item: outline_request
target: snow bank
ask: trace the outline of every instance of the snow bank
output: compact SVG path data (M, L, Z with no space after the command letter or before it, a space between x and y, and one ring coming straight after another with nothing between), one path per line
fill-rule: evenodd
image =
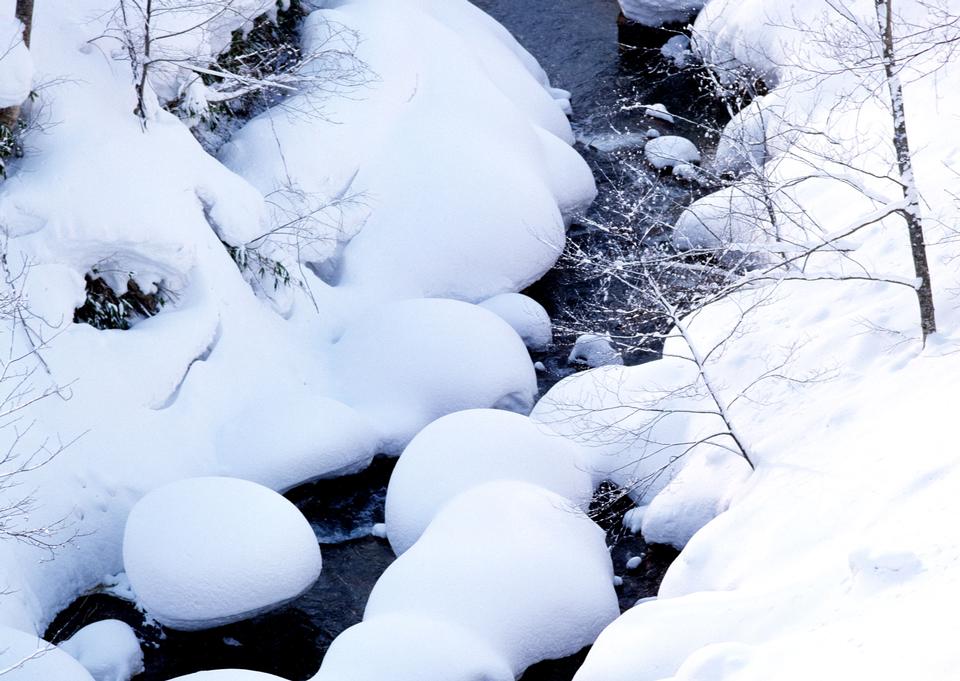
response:
M717 251L732 251L731 256L735 258L735 254L752 253L758 258L762 258L762 250L777 250L775 229L770 220L769 213L763 199L761 186L730 186L697 200L683 211L673 227L672 240L680 250ZM785 245L781 248L793 248Z
M515 676L537 661L565 657L592 643L600 630L620 612L613 586L613 575L603 531L563 497L528 483L501 480L474 487L455 498L440 511L419 540L383 573L372 592L365 611L365 621L408 612L455 623L472 633L505 658Z
M431 423L414 438L403 452L391 477L386 499L386 525L391 546L398 555L410 548L445 504L465 490L492 480L519 480L538 485L559 495L582 507L589 502L592 490L590 475L580 469L582 454L577 446L537 425L524 416L494 410L470 410L451 414Z
M632 21L653 27L659 27L665 24L683 22L693 17L705 4L704 0L619 0L624 15Z
M692 453L687 457L680 471L653 499L643 512L641 529L644 540L648 543L668 544L681 550L698 530L729 507L732 497L751 474L751 469L745 460L737 454L722 450L700 450Z
M182 479L151 491L133 507L126 524L123 543L124 567L137 598L149 614L168 627L185 630L202 629L244 619L287 602L307 590L321 573L321 553L310 525L294 505L275 492L249 481L220 477Z
M658 170L663 170L681 164L698 164L701 160L700 152L690 139L672 135L664 135L659 137L649 140L644 148L644 156L648 163Z
M539 303L525 295L517 293L506 293L485 300L480 305L494 313L509 324L518 334L530 350L537 351L547 350L552 341L552 326L548 313Z
M320 671L310 681L422 681L426 679L442 679L446 681L513 681L514 675L506 660L495 652L478 636L450 621L429 618L410 612L373 617L346 630L334 640L324 657Z
M85 668L72 657L55 646L27 633L8 627L0 627L0 673L6 681L37 681L41 679L49 679L59 681L94 681Z
M59 644L59 648L73 657L88 671L95 681L127 681L144 670L143 655L138 638L132 628L122 621L109 619L99 621L84 627L67 640Z
M15 0L3 0L0 4L0 108L19 105L26 99L30 92L32 84L33 68L29 52L23 42L23 26L15 17Z
M718 419L708 412L713 406L698 384L696 366L682 357L683 350L677 346L674 353L679 356L632 367L609 366L575 374L558 383L538 403L529 417L534 421L576 442L585 454L585 462L596 483L609 479L628 490L639 503L648 503L669 481L679 468L678 460L688 451L690 443L723 429ZM722 438L704 445L708 449L725 444ZM687 412L696 410L704 412L692 419Z
M456 301L435 299L413 299L379 307L351 325L333 348L332 363L339 379L339 397L374 419L383 433L382 450L397 454L414 434L430 422L448 413L471 408L492 407L527 413L532 407L537 391L535 374L526 349L514 330L493 313L478 306Z

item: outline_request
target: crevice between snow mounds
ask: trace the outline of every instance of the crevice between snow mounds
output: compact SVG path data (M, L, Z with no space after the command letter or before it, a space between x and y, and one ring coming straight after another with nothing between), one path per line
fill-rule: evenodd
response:
M220 317L218 314L213 329L204 336L206 340L202 350L189 360L179 379L165 398L156 401L149 407L157 411L167 409L175 403L179 395L181 388L189 375L191 368L198 362L203 362L208 360L220 341L223 331Z

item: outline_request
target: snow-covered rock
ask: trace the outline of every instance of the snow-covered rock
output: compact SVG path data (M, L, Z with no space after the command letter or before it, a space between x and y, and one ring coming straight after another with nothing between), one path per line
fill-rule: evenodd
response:
M386 496L386 523L391 546L398 555L410 548L444 505L463 491L492 480L520 480L541 486L582 507L589 502L592 490L591 476L581 468L583 454L575 444L520 415L496 410L470 410L453 413L435 421L419 432L403 452L392 475Z
M694 451L684 462L683 467L664 489L657 494L643 513L641 528L644 539L647 543L669 544L679 549L683 548L696 532L728 507L732 497L751 473L750 467L741 456L725 450Z
M696 201L685 209L675 223L672 235L673 242L680 250L714 251L726 256L727 261L736 261L742 259L742 254L751 254L751 263L761 258L763 250L776 250L775 230L771 224L768 210L762 199L762 188L757 186L730 186L717 191Z
M588 145L604 153L610 153L627 149L640 149L645 145L648 138L648 133L607 133L589 137L585 140Z
M222 669L217 670L202 671L170 679L170 681L288 681L272 674L241 669Z
M613 571L602 530L565 498L529 483L499 480L470 489L446 504L417 542L384 572L371 593L364 620L410 612L454 623L474 634L505 659L515 676L537 661L567 656L590 644L604 626L617 616L619 610L613 586Z
M701 160L701 154L694 143L683 137L672 135L664 135L648 141L644 149L644 154L648 163L658 170L668 169L680 164L698 164Z
M656 103L651 105L642 106L644 113L647 117L659 120L670 124L674 123L674 116L669 111L665 105L661 103Z
M684 35L674 35L668 39L662 47L660 51L663 58L672 62L676 67L681 68L685 67L693 57L691 49L691 42L688 36Z
M429 618L412 611L372 617L346 630L336 638L325 655L320 670L310 681L422 681L426 679L449 681L513 681L514 675L505 658L492 650L486 642L470 631L450 621Z
M123 543L124 567L140 604L159 622L174 629L192 630L217 626L253 616L296 598L312 585L321 572L321 552L310 525L294 505L272 490L245 480L220 477L182 479L151 491L133 507L126 524Z
M632 21L651 27L659 27L667 24L685 21L693 17L705 4L705 0L619 0L624 15Z
M71 656L53 645L34 636L12 628L0 626L0 676L6 681L95 681L84 667Z
M517 293L505 293L485 300L480 305L496 314L509 324L517 333L529 349L536 351L546 350L552 342L552 328L551 321L547 312L539 303L527 296Z
M143 670L143 655L138 638L130 626L119 620L108 619L99 621L83 627L71 637L57 646L73 657L85 668L96 681L128 681Z
M350 326L334 347L332 363L339 379L341 399L374 419L383 433L383 451L396 454L426 424L448 413L465 409L492 407L527 413L532 407L537 392L536 377L525 346L514 330L493 312L472 304L443 299L413 299L378 307Z
M577 338L568 358L568 363L584 364L592 368L610 365L623 365L623 358L614 347L608 335L584 334Z

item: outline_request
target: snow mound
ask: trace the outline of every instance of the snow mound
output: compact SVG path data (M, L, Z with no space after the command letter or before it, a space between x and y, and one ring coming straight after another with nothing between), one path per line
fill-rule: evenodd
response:
M691 18L705 5L705 0L619 0L624 15L630 20L651 27L658 27L668 24L682 22Z
M590 644L619 611L613 584L613 571L602 530L565 498L526 482L498 481L475 487L456 497L441 510L419 540L384 572L371 593L364 619L409 612L456 623L477 636L506 659L515 676L539 660L565 657Z
M94 681L86 669L72 657L55 646L33 635L8 627L0 627L0 676L6 681Z
M628 490L638 503L649 503L681 467L680 461L690 448L687 444L724 430L720 419L708 412L714 406L697 386L698 374L695 365L679 356L631 367L607 366L575 374L558 383L538 403L529 418L578 443L586 456L585 462L597 483L607 479ZM702 446L708 449L726 444L722 438ZM680 355L683 350L669 346L672 354Z
M665 42L660 51L663 58L673 62L676 67L681 68L685 67L691 60L693 56L691 50L691 42L688 36L684 35L674 35Z
M698 164L701 160L700 152L691 141L683 137L672 135L665 135L649 140L644 148L644 155L648 163L658 170L664 170L680 164Z
M310 525L294 505L272 490L245 480L220 477L200 477L173 482L151 491L134 506L127 520L123 541L124 567L138 599L150 615L169 628L186 630L203 629L244 619L287 602L304 592L319 577L321 566L320 550Z
M674 123L674 116L669 111L665 105L661 103L656 103L648 106L640 105L644 110L644 114L648 117L663 121L670 124Z
M414 435L428 423L451 412L472 408L491 407L526 413L531 409L537 392L536 378L527 350L514 330L494 313L472 304L443 299L414 299L378 307L348 327L334 348L332 365L339 378L341 400L372 417L384 433L383 452L398 453Z
M776 248L774 233L767 208L762 199L747 187L738 185L724 188L696 201L684 210L674 225L672 237L674 243L680 250L691 250L725 252L728 260L741 258L743 254L751 254L751 262L762 258L762 251Z
M514 675L506 661L473 633L449 621L433 619L409 612L373 617L346 630L336 638L325 655L320 670L310 681L423 681L427 679L449 681L513 681Z
M33 68L30 54L22 40L23 26L15 17L13 0L4 0L0 5L0 108L19 105L26 99L30 92L32 84Z
M493 312L511 326L521 338L529 349L536 351L546 350L552 342L552 328L551 321L547 312L539 303L525 295L517 293L506 293L487 299L479 305Z
M608 335L584 334L577 338L568 358L568 363L584 364L592 368L610 365L623 365L623 358L613 346Z
M119 620L109 619L96 622L84 627L67 640L59 644L59 648L73 657L85 668L96 681L127 681L143 670L143 654L137 636L130 626Z
M390 544L398 556L409 548L420 536L444 504L469 488L493 480L518 480L539 485L577 504L588 503L592 490L590 475L581 470L579 448L568 440L534 424L527 417L507 412L490 410L470 410L451 414L431 423L415 437L403 452L392 475L386 496L386 522Z
M679 472L662 491L657 494L644 512L641 526L643 537L648 543L669 544L679 549L683 548L696 532L729 507L732 496L751 474L751 468L741 456L722 450L694 451L688 458Z
M220 670L211 670L198 672L170 679L170 681L287 681L286 679L270 674L261 672L239 669L224 669Z

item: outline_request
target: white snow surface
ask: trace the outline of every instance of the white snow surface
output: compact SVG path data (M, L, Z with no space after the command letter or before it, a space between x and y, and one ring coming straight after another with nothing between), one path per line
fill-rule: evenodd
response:
M659 27L665 24L682 22L691 19L705 4L704 0L618 0L624 15L630 20L651 27Z
M535 376L522 341L508 324L487 310L443 297L475 302L519 290L547 271L561 251L566 220L596 193L587 165L570 147L573 137L564 113L570 94L551 87L543 70L508 32L465 0L346 0L310 15L302 33L307 44L321 41L335 25L361 35L359 54L376 76L349 97L300 94L245 126L217 159L204 152L182 121L154 106L144 131L133 111L136 104L130 65L115 40L113 0L36 3L31 55L40 90L34 111L48 124L28 133L16 173L0 185L0 221L9 232L8 262L33 264L23 285L39 335L3 337L16 354L55 336L32 369L34 395L54 385L69 388L30 407L36 424L22 444L25 450L46 440L72 443L64 452L2 493L1 503L17 502L26 490L37 490L31 524L67 523L55 539L78 538L51 562L26 544L6 543L0 549L0 573L9 596L0 599L0 624L40 632L75 597L120 572L124 523L133 503L164 483L197 476L243 477L281 491L305 481L360 469L378 452L397 452L428 422L457 409L499 407L526 412L537 394ZM69 321L84 298L84 275L94 270L117 290L133 279L144 291L164 290L167 301L160 314L123 331L102 331ZM168 40L169 49L212 54L273 1L238 0L230 18ZM272 233L298 191L307 193L306 209L347 193L350 205L317 218L310 243L256 239ZM221 241L237 248L254 241L305 285L276 289L237 268ZM183 84L184 68L156 68L149 87L162 102ZM298 105L315 103L329 116L297 116ZM12 1L3 0L0 27L11 28ZM0 65L4 89L13 63L8 55ZM186 14L174 12L163 21L186 21Z
M514 675L505 658L497 653L479 636L449 620L429 618L411 611L372 617L346 630L335 639L326 653L320 670L310 681L422 681L426 679L442 679L446 681L513 681Z
M386 514L387 532L392 548L399 555L411 547L445 504L467 489L491 480L518 480L532 483L560 495L581 508L588 504L592 490L591 476L582 467L583 453L577 445L520 415L496 410L468 410L454 413L437 420L419 432L403 452L392 474L386 497Z
M542 305L526 295L515 293L506 293L492 297L480 303L481 306L493 312L510 325L518 334L530 350L537 351L547 350L552 341L552 325L548 314Z
M241 669L224 669L222 670L211 670L198 672L170 679L170 681L287 681L279 677L271 674Z
M0 673L5 681L36 681L49 679L59 681L95 681L85 668L72 657L55 646L35 636L13 628L0 626Z
M608 335L592 334L584 334L578 336L568 356L568 363L575 364L583 364L589 367L594 368L609 365L623 365L623 358L613 345Z
M713 355L708 368L758 467L729 499L729 508L695 533L668 572L657 599L640 603L608 627L595 644L575 681L757 680L952 678L960 664L956 641L960 628L947 612L960 593L956 574L960 551L951 520L960 510L956 491L960 476L954 430L956 378L960 375L957 244L951 225L956 224L955 175L960 148L950 132L960 79L958 64L935 50L912 62L903 81L916 177L921 195L940 333L920 344L916 296L907 286L836 279L837 272L881 272L891 282L911 282L913 270L904 222L892 215L845 240L843 253L823 252L804 263L804 277L741 292L685 320L692 342L704 353L726 336L724 351ZM772 88L763 107L778 107L767 134L774 143L764 156L766 178L781 191L779 217L789 240L798 240L797 215L808 228L805 244L819 244L821 236L843 234L860 219L902 198L895 184L869 179L868 173L887 174L894 163L886 101L867 94L884 90L879 74L841 69L815 30L854 31L851 44L865 44L858 27L875 26L874 3L860 0L833 5L851 13L840 19L825 1L712 0L696 21L698 50L733 74L747 66ZM929 4L898 2L898 31L930 21ZM813 140L783 134L790 125L818 131ZM824 161L820 151L841 139L837 162ZM869 198L845 181L863 177ZM953 0L944 5L953 17L960 9ZM811 173L847 177L808 179Z
M321 571L321 553L311 526L296 507L278 493L255 483L235 478L203 477L176 481L153 490L136 503L128 516L123 541L124 568L139 602L158 622L175 629L192 630L223 625L274 608L300 595L315 582Z
M1 0L0 5L0 108L19 105L28 97L32 84L33 68L30 55L23 41L23 26L15 14L15 0Z
M420 539L385 571L372 591L364 615L365 622L384 616L411 613L459 625L502 656L515 676L535 662L569 656L594 640L601 629L620 613L613 585L613 571L602 530L568 500L541 487L524 482L503 480L483 484L463 492L440 510Z
M144 669L142 652L138 638L132 628L123 621L108 619L95 622L82 628L67 640L59 644L59 648L77 660L88 671L95 681L127 681Z
M655 168L661 170L681 164L692 164L701 162L701 154L694 143L683 137L672 135L663 135L648 141L644 148L645 159Z

